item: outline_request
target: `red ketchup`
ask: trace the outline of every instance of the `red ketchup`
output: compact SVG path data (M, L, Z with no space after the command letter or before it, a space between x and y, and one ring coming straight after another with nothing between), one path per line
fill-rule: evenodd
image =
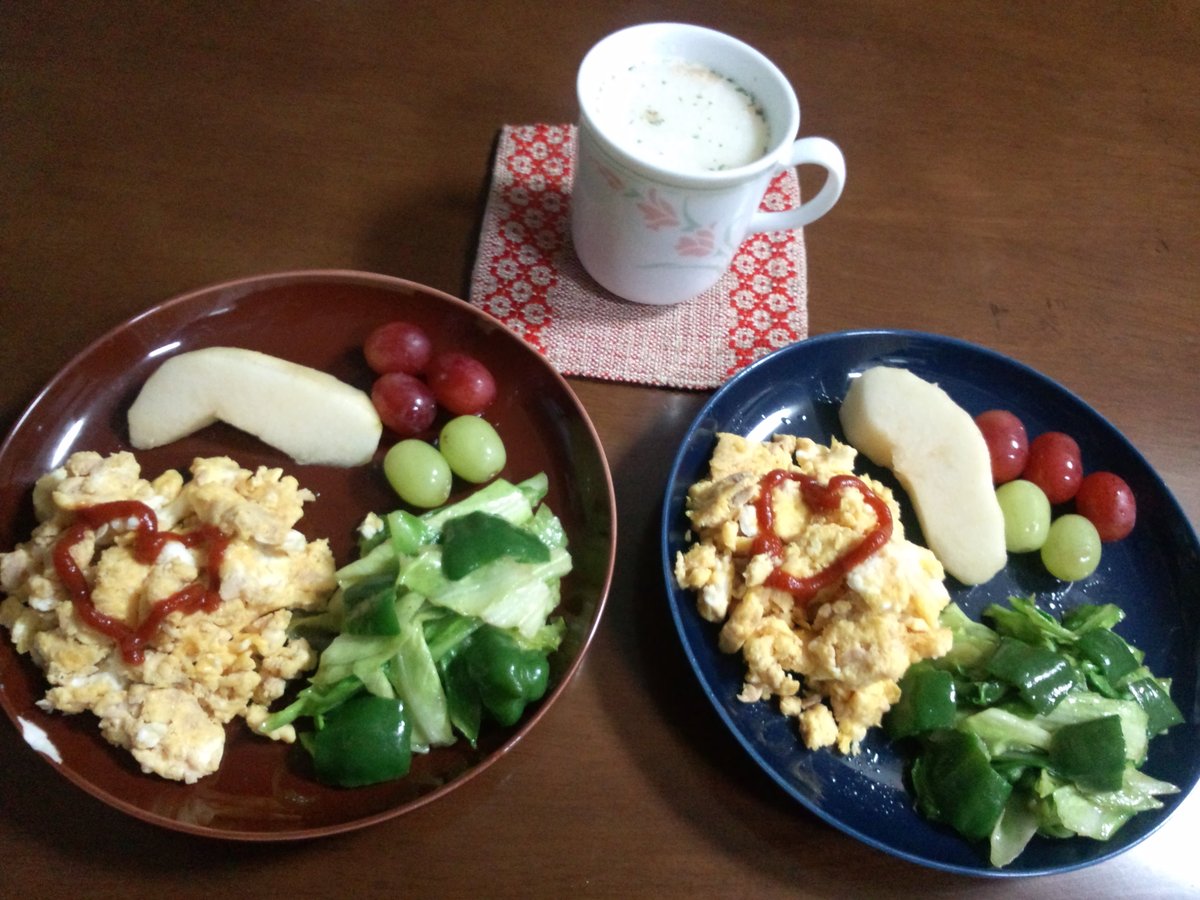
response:
M830 511L839 508L842 490L857 489L876 515L876 526L860 543L826 568L809 577L796 577L777 566L764 582L769 587L787 591L803 604L812 599L818 592L842 579L846 572L874 554L890 539L893 528L892 516L885 502L859 479L850 475L836 475L824 486L808 475L776 469L763 476L760 482L760 495L756 503L759 533L751 548L755 555L766 553L778 558L782 553L783 542L774 530L774 515L771 500L774 489L783 482L789 480L799 482L802 499L810 508L820 511Z
M205 525L195 531L184 534L158 530L156 515L150 507L138 501L116 501L78 509L74 523L60 536L53 550L53 560L58 577L70 594L77 614L91 628L113 639L127 662L135 666L143 661L145 646L156 634L167 616L176 610L186 613L214 611L221 602L219 572L230 538L214 526ZM144 620L135 629L98 610L93 601L91 589L82 570L69 551L86 536L105 523L136 518L137 523L132 551L134 558L143 563L153 563L167 542L178 542L190 548L207 545L207 584L195 583L155 603Z

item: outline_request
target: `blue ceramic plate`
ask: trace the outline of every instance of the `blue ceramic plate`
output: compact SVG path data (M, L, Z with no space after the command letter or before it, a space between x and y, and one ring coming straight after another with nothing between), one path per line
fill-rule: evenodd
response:
M715 393L688 430L669 477L662 526L663 563L671 612L696 675L721 718L756 763L787 792L817 816L870 845L921 865L975 875L1018 876L1066 872L1112 858L1145 838L1165 821L1200 777L1200 732L1197 702L1200 544L1176 500L1139 452L1099 414L1054 381L1002 355L957 340L914 332L869 331L825 335L786 347L746 368ZM974 618L991 602L1004 602L1012 593L1035 594L1042 606L1059 612L1083 601L1118 603L1128 615L1117 631L1143 650L1154 673L1173 678L1173 696L1188 722L1153 740L1145 770L1182 788L1160 810L1136 816L1111 841L1034 839L1019 859L1000 871L989 866L985 849L919 817L904 786L902 760L877 729L854 758L804 749L794 728L770 703L745 704L737 700L743 672L740 656L718 652L715 627L697 616L693 594L678 587L671 572L676 552L685 548L685 499L688 486L704 477L717 432L731 432L763 440L776 431L827 441L842 436L837 413L851 376L878 364L903 367L940 385L973 416L989 408L1008 408L1022 418L1031 436L1054 429L1072 434L1082 447L1085 469L1116 471L1128 481L1138 499L1138 524L1126 540L1105 546L1099 570L1085 581L1068 586L1047 576L1035 554L1010 557L1008 568L985 585L968 588L948 578L952 598ZM896 488L905 509L905 531L913 540L922 540L910 506L891 474L860 461L864 470Z

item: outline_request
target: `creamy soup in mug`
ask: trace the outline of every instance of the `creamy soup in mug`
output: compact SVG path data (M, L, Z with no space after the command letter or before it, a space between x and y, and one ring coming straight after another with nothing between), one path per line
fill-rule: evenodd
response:
M596 85L591 108L596 126L615 144L642 161L679 171L700 172L718 171L746 165L762 157L770 146L771 134L762 109L751 94L735 82L708 67L680 58L666 58L638 62L607 76Z

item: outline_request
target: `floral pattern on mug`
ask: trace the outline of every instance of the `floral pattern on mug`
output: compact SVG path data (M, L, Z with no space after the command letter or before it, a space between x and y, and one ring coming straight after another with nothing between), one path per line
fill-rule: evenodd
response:
M716 236L712 227L706 227L681 236L674 246L678 255L693 257L706 257L716 252Z
M636 204L648 229L656 231L668 227L676 228L680 226L680 219L673 205L659 195L656 189L652 187L647 192L645 198Z
M631 183L606 165L596 162L594 166L609 189L633 201L647 229L656 232L674 229L681 233L672 246L677 257L697 261L711 257L724 255L731 256L736 248L729 234L722 241L716 234L716 223L704 227L689 214L685 197L680 207L665 197L653 186L643 189L635 183ZM654 265L683 268L694 267L695 263L672 263L664 261Z

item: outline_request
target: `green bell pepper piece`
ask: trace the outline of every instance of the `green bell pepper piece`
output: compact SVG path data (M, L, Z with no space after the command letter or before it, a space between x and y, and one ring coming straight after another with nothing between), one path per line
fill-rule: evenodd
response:
M437 667L446 698L447 713L454 728L467 739L472 747L476 746L482 722L483 707L478 690L472 681L467 666L455 663L456 657L453 653L438 660Z
M402 701L362 693L351 698L325 715L322 725L312 736L308 744L318 779L324 783L346 787L356 787L395 779L407 774L411 764L411 733Z
M1172 726L1185 722L1183 715L1171 698L1169 692L1161 679L1151 676L1147 676L1133 681L1126 685L1127 694L1147 713L1147 735L1152 736L1162 733Z
M1076 648L1080 656L1095 664L1110 683L1114 683L1139 667L1139 661L1122 638L1107 628L1097 628L1083 633L1076 644Z
M1071 691L1079 685L1074 668L1068 659L1061 654L1041 646L1035 646L1014 638L1003 637L987 665L987 673L1016 687L1021 696L1039 714L1047 714Z
M549 669L547 654L521 647L514 638L503 630L490 626L485 626L473 633L462 659L478 689L484 709L502 726L511 726L519 720L527 704L541 699L548 687Z
M965 678L955 677L956 699L960 707L968 709L984 709L998 704L1008 696L1013 689L1006 683L997 679L972 680Z
M491 625L482 625L439 662L451 720L469 740L474 741L483 712L503 727L513 726L521 717L527 705L540 699L546 692L549 680L548 653L524 647L507 632Z
M434 543L436 537L421 519L405 510L396 510L386 515L386 529L390 543L398 556L411 556L416 554L424 544Z
M510 557L519 562L532 563L544 563L550 560L550 549L534 535L498 516L484 512L476 511L446 522L442 531L442 572L448 580L459 580L480 567L503 557Z
M487 485L460 501L429 511L419 517L435 541L439 538L445 525L450 521L476 511L481 511L499 516L515 524L522 524L529 521L534 515L534 508L545 496L548 491L549 484L547 476L543 471L515 485L502 478L497 478Z
M989 837L1012 792L1012 784L992 769L982 740L976 735L958 731L943 731L932 735L926 743L925 752L915 760L912 770L912 780L919 808L929 818L950 825L966 838L977 840Z
M1041 770L1049 766L1048 754L1037 751L1015 751L1008 751L1001 755L992 757L991 765L994 770L1017 788L1021 786L1022 781L1028 777L1029 770Z
M885 730L889 737L895 740L935 730L953 728L956 718L956 687L953 675L949 672L918 663L910 667L900 681L901 697L888 713L884 721Z
M343 592L343 631L348 634L392 636L400 634L400 624L396 609L395 579L389 574L370 576L347 587Z
M1112 791L1121 789L1126 763L1126 749L1120 718L1115 714L1064 726L1053 734L1050 749L1050 766L1056 773L1076 783L1081 788L1102 791Z

